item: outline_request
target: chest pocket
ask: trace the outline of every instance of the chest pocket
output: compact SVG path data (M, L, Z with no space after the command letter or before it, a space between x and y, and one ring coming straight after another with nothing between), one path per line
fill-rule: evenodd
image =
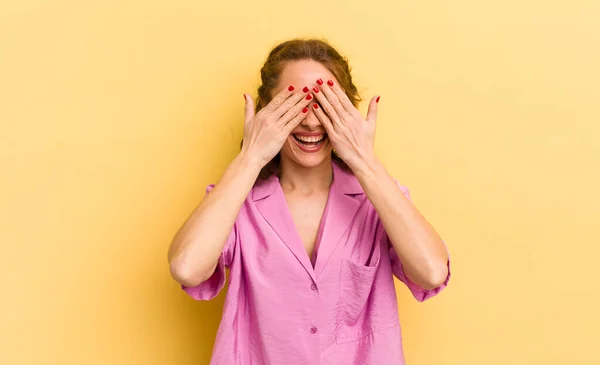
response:
M336 318L336 343L344 343L358 340L369 335L373 332L398 325L397 306L395 290L390 297L389 293L377 293L375 289L379 280L386 280L385 275L379 275L382 268L381 253L378 246L367 264L363 264L347 259L342 259L340 277L340 290ZM384 313L378 313L380 309ZM393 281L392 277L388 278Z

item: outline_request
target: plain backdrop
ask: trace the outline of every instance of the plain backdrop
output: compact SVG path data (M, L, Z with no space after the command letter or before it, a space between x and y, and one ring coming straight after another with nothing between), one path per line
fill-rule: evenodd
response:
M550 1L533 0L375 1L202 1L198 0L58 1L2 1L0 14L0 364L98 364L183 365L208 364L221 312L223 295L212 302L194 302L170 279L165 252L174 233L203 195L206 184L215 182L239 149L243 120L243 92L256 95L260 68L272 46L291 37L325 37L350 59L356 84L366 100L380 93L376 152L394 177L410 188L414 201L447 242L453 261L453 277L448 288L437 298L419 305L402 285L396 285L408 365L600 364L600 286L597 266L600 248L600 3L596 0Z

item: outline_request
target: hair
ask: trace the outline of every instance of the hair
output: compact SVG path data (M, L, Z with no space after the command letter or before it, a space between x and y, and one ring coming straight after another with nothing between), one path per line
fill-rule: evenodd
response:
M272 98L272 92L278 85L280 75L287 61L312 60L320 63L332 73L354 106L357 107L361 99L357 89L352 80L351 71L347 58L342 55L326 41L317 39L294 39L283 42L272 49L267 58L261 70L261 84L258 89L258 96L256 100L256 108L257 112L269 103ZM280 152L260 171L259 178L266 179L272 175L279 173L280 159ZM332 150L332 158L344 168L350 170L346 163Z

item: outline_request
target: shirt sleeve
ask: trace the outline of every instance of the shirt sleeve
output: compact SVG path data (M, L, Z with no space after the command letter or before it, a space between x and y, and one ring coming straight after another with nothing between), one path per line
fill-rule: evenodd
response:
M391 262L393 274L408 287L414 297L417 301L422 302L436 295L447 286L451 275L450 272L450 262L448 259L448 274L444 282L439 286L431 290L424 289L410 280L406 275L401 261L397 254L386 232L386 236L389 247L389 254ZM396 183L408 200L412 203L409 191L407 187L400 185L396 180Z
M225 268L231 265L235 251L236 243L238 239L237 228L237 220L228 236L226 243L220 256L214 272L210 278L196 286L192 287L181 285L182 289L189 295L196 300L210 300L216 297L223 288L226 280L226 275ZM212 184L207 186L206 193L207 194L214 188L214 184Z

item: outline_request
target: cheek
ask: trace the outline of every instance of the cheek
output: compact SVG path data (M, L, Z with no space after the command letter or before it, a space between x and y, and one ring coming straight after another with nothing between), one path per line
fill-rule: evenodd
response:
M296 147L295 144L295 142L291 139L294 138L290 135L291 136L288 136L282 147L282 152L291 151Z

